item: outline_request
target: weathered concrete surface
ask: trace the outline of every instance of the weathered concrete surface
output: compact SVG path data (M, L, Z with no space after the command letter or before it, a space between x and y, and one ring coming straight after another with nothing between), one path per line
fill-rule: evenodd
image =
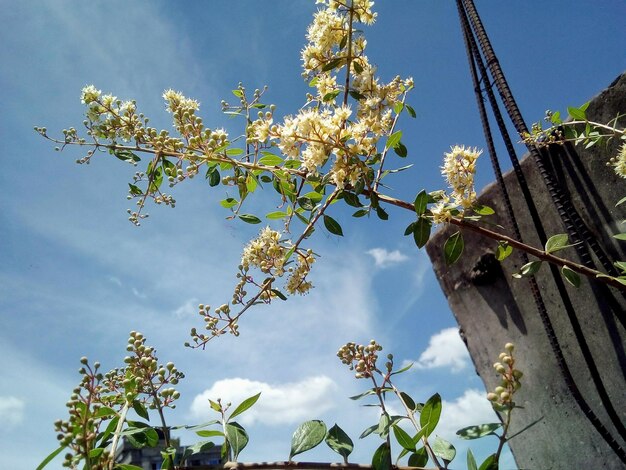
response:
M496 242L464 231L465 251L459 262L450 267L446 266L442 254L443 243L457 228L450 226L438 232L427 245L427 250L444 293L459 324L478 373L489 390L497 386L498 379L492 367L506 342L516 343L517 367L525 373L516 402L526 409L516 411L513 419L512 434L539 419L537 424L510 442L517 464L523 469L626 469L582 413L568 391L555 360L527 282L510 277L521 267L521 260L515 252L483 278L483 285L476 285L471 274L480 258L495 251ZM616 208L615 203L626 195L626 180L618 178L606 164L609 157L616 154L619 143L614 140L606 147L596 146L587 151L580 148L552 160L557 178L565 187L584 222L598 238L612 260L626 260L626 242L617 242L611 235L621 232L619 223L626 218L626 204ZM626 331L606 305L609 296L599 291L594 282L583 279L579 290L568 285L568 292L603 381L622 422L626 422ZM626 446L611 423L598 397L548 267L544 265L536 277L564 354L579 388L593 410L622 446ZM566 232L532 158L525 158L521 164L548 235ZM605 122L626 111L626 73L591 101L587 112L589 119ZM514 174L508 173L505 178L524 241L539 248L538 239ZM494 208L497 216L491 221L509 227L498 187L494 183L486 188L480 197L481 202ZM610 292L618 303L615 309L626 311L625 297L611 287ZM563 256L578 261L575 249L569 248L559 253Z

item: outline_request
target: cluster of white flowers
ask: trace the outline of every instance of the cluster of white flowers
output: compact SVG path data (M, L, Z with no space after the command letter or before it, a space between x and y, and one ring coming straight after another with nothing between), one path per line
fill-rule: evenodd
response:
M280 242L281 236L279 232L273 230L269 227L265 227L260 233L258 237L254 239L245 247L242 255L241 264L246 272L251 267L255 267L259 269L264 273L269 274L271 273L281 277L284 273L284 261L287 250Z
M466 209L471 207L476 201L476 193L474 187L474 177L476 169L476 162L482 151L475 148L468 148L456 145L450 151L444 154L444 164L442 168L442 173L445 177L452 191L453 200L456 205Z
M281 234L269 227L264 227L256 239L252 240L244 249L241 261L241 267L245 273L252 267L257 268L263 273L278 277L283 277L287 271L289 276L284 288L291 294L305 294L313 287L312 283L306 279L315 260L312 250L300 253L296 251L295 255L297 259L295 267L285 267L286 257L289 250L281 241Z
M620 148L616 156L611 158L609 161L609 165L612 166L616 174L622 178L626 178L626 141Z
M287 116L281 124L274 124L272 113L267 113L252 123L248 132L248 141L275 144L287 158L300 160L304 169L316 175L329 160L332 165L328 172L330 179L339 189L348 184L353 185L363 177L367 160L378 154L377 146L380 139L390 134L394 121L393 109L413 85L412 79L402 80L399 76L383 85L376 76L376 69L364 54L366 43L362 33L353 30L351 22L369 24L374 22L376 14L372 12L373 2L368 0L354 0L349 7L345 2L331 0L319 0L326 7L317 12L307 32L307 43L302 52L304 76L315 76L311 83L316 89L316 96L309 95L309 103L296 116ZM337 75L350 61L350 90L345 90L339 85ZM336 99L341 92L350 93L356 102L354 111L344 104L337 104ZM331 70L323 70L330 64Z
M97 89L92 84L83 88L81 94L81 102L87 106L86 116L90 120L94 136L107 139L119 139L125 141L129 141L136 138L137 135L143 132L143 126L139 117L136 113L136 103L133 101L124 101L118 100L116 96L109 94L102 95L102 91Z

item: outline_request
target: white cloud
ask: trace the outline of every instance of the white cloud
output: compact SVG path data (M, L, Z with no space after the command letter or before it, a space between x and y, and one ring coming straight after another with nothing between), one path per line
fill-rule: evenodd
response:
M119 287L123 286L122 285L122 283L120 279L114 276L109 276L108 275L107 280L116 285Z
M409 258L398 250L389 251L384 248L374 248L367 251L366 253L372 256L374 259L376 267L381 268L386 268L391 266L405 261L409 259Z
M140 299L146 299L147 297L148 296L144 293L140 292L137 288L133 287L132 290L133 295Z
M176 309L175 309L173 313L175 317L180 319L187 318L194 316L198 311L198 306L199 302L197 298L194 297L189 299L186 301Z
M470 358L467 349L460 336L456 327L453 327L442 330L431 337L427 348L420 356L415 365L417 368L428 369L443 367L450 367L453 372L458 372L465 368L468 363Z
M256 404L237 419L244 425L248 425L258 422L269 425L284 424L290 424L319 415L333 407L334 393L337 387L331 379L325 376L309 377L299 382L272 385L268 383L241 378L234 378L219 380L210 388L195 397L191 406L191 413L197 420L205 420L214 413L210 410L208 399L215 400L220 397L223 402L231 402L234 407L247 398L261 392L261 396Z
M491 404L486 398L486 393L475 389L468 389L463 394L455 400L450 402L444 400L442 404L442 412L439 425L436 429L435 433L447 439L452 439L456 438L456 431L468 426L487 423L500 422L492 408Z
M23 421L24 407L24 401L13 396L0 396L0 420L4 425L2 426L11 427L19 425Z

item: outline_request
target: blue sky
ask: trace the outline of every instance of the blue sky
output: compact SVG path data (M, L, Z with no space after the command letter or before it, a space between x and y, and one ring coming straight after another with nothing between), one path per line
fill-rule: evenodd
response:
M201 113L207 126L236 130L236 123L220 113L219 104L241 80L249 90L269 85L266 101L277 104L279 115L294 113L304 102L307 85L301 78L299 55L306 27L316 7L313 1L275 1L213 0L209 2L32 0L27 2L0 1L5 20L0 35L0 163L0 323L0 356L3 360L0 394L0 453L5 468L33 469L56 444L52 421L65 415L65 402L77 381L80 356L101 361L105 370L121 365L129 330L143 331L164 362L171 360L188 376L180 385L182 397L170 422L191 424L209 420L206 397L237 400L263 390L263 397L245 422L252 440L240 458L250 461L287 459L291 433L302 420L317 418L338 423L355 438L376 419L375 413L346 399L367 387L341 366L334 353L344 342L376 339L399 361L418 361L415 370L403 376L401 385L420 401L439 390L444 398L447 422L438 432L451 439L456 429L479 420L492 421L483 388L454 331L455 322L424 254L402 235L411 214L391 209L388 222L344 218L342 239L317 231L312 244L321 257L312 274L316 287L308 296L252 311L241 322L241 336L212 342L204 352L182 348L190 327L200 325L195 313L198 302L219 305L231 296L242 247L259 229L225 220L227 213L217 204L225 189L208 187L200 178L175 189L177 208L148 207L151 217L138 229L126 221L126 188L135 170L117 161L99 157L86 167L73 162L82 155L71 149L59 154L31 128L44 124L51 134L83 121L79 92L88 83L124 99L134 99L156 127L171 128L160 94L171 87L201 101ZM411 200L419 190L443 188L439 170L442 154L455 144L484 147L454 1L377 1L378 21L366 31L369 59L378 65L383 78L414 76L416 88L409 100L418 116L401 122L413 169L390 181L393 196ZM624 21L626 6L619 0L551 2L476 2L514 93L528 122L541 119L545 110L581 104L605 87L626 68ZM357 443L356 460L365 461L378 442L371 438ZM486 157L479 166L478 188L493 179ZM302 459L335 460L335 456L324 449ZM486 455L492 447L479 444L479 453ZM464 461L464 443L458 443L460 461ZM508 338L493 338L504 345Z

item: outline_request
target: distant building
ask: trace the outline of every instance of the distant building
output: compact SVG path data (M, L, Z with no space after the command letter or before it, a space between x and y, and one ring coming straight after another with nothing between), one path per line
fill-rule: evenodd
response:
M160 451L166 448L162 432L158 430L159 436L159 444L155 447L151 447L135 448L126 437L123 437L116 453L116 463L134 465L146 470L160 470L163 460ZM209 450L194 454L188 457L183 465L185 466L216 465L222 463L221 456L221 446L217 445ZM176 461L179 462L187 446L180 446L180 438L171 438L170 443L176 450Z

